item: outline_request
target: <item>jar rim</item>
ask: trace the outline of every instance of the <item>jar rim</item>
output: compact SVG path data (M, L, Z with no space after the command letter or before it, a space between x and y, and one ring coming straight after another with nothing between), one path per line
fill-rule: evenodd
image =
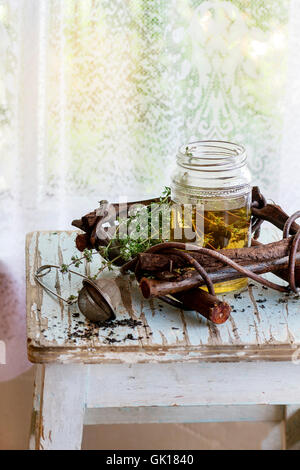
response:
M240 168L246 164L247 157L245 148L242 145L227 141L209 140L202 141L193 141L179 147L177 157L177 161L179 165L190 170L201 171L228 171Z

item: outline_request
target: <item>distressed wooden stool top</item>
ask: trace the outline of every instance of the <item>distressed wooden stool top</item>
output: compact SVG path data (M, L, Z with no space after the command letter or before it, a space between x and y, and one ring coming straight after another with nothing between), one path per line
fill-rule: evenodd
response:
M34 274L37 268L44 264L69 264L73 255L78 253L74 242L77 231L67 232L35 232L27 235L26 248L27 316L28 353L30 361L37 363L120 363L207 361L300 360L300 301L296 299L252 283L245 292L238 295L228 294L223 296L233 307L232 316L225 324L218 326L209 323L196 312L183 312L154 299L148 301L143 298L132 275L117 277L122 297L122 304L116 313L118 322L117 326L100 327L88 322L78 310L77 304L70 306L50 295L34 282ZM65 299L72 294L76 296L83 280L77 276L54 270L43 278L43 282L57 290ZM91 275L95 274L100 266L100 256L94 255L92 263L88 267L81 265L77 272ZM132 321L122 324L122 319L131 319Z

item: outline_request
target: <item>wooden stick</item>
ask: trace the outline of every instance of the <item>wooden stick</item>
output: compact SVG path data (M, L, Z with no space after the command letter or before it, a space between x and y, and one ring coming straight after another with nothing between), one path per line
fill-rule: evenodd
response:
M260 219L267 221L271 223L283 231L284 226L286 222L289 217L283 210L279 205L272 204L268 204L264 207L260 208L252 207L251 211L254 216ZM290 234L292 235L296 234L300 227L295 221L291 226Z
M237 249L226 249L218 250L218 252L226 256L239 264L244 265L251 263L269 261L273 259L282 258L288 255L290 247L292 242L292 238L287 238L277 242L273 242L265 245L259 243L255 241L255 246L248 247ZM149 253L145 252L138 255L141 270L152 272L153 271L158 271L169 270L170 266L170 261L172 261L173 268L188 266L189 263L184 261L179 255L159 253ZM192 253L194 258L206 269L212 270L221 269L225 264L205 254L197 253L196 251Z
M283 268L278 270L276 270L276 276L277 276L287 282L289 282L289 273L288 266L287 268ZM300 287L300 264L298 267L296 263L295 270L295 283L297 287ZM267 246L256 240L252 240L253 246Z
M200 289L192 289L187 292L184 292L176 294L175 298L179 300L184 304L185 308L189 308L191 310L195 310L207 319L216 324L221 324L225 322L229 317L231 312L231 308L229 304L225 302L220 300L215 296L212 295L207 292Z
M173 279L160 280L143 277L140 282L140 287L145 299L154 296L159 296L178 293L204 285L206 283L197 271L189 270L180 276L173 275ZM250 271L257 274L263 274L267 272L272 272L276 274L277 270L288 269L289 257L283 257L285 258L262 262L256 262L256 263L244 266ZM213 283L217 283L240 278L245 277L245 275L229 267L221 269L215 271L208 274ZM297 255L297 263L300 263L300 252ZM169 271L165 275L170 276Z

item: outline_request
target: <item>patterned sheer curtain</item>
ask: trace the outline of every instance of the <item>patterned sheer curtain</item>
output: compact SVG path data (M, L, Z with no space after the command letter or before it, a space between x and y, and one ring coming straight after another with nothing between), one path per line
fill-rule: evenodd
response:
M267 197L278 201L291 212L299 207L300 162L298 152L300 145L300 95L299 86L300 64L300 0L32 0L0 0L0 218L1 240L0 248L2 311L0 318L0 335L10 338L8 355L17 350L24 355L24 304L23 259L24 235L26 231L51 228L62 229L69 228L71 219L97 206L97 201L104 198L115 200L126 195L129 199L159 194L164 185L168 185L177 147L191 139L218 139L238 142L246 145L254 182L260 185ZM14 374L26 364L25 358L14 368ZM11 372L3 372L6 379Z

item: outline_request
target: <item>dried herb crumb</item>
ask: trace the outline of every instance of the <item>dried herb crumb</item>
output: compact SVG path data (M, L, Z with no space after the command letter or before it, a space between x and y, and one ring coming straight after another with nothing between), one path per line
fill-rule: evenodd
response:
M134 340L137 338L134 338L132 334L127 334L125 338L124 337L124 341L128 339L129 340Z
M105 340L110 344L117 343L115 342L119 342L121 341L114 338L106 337Z

